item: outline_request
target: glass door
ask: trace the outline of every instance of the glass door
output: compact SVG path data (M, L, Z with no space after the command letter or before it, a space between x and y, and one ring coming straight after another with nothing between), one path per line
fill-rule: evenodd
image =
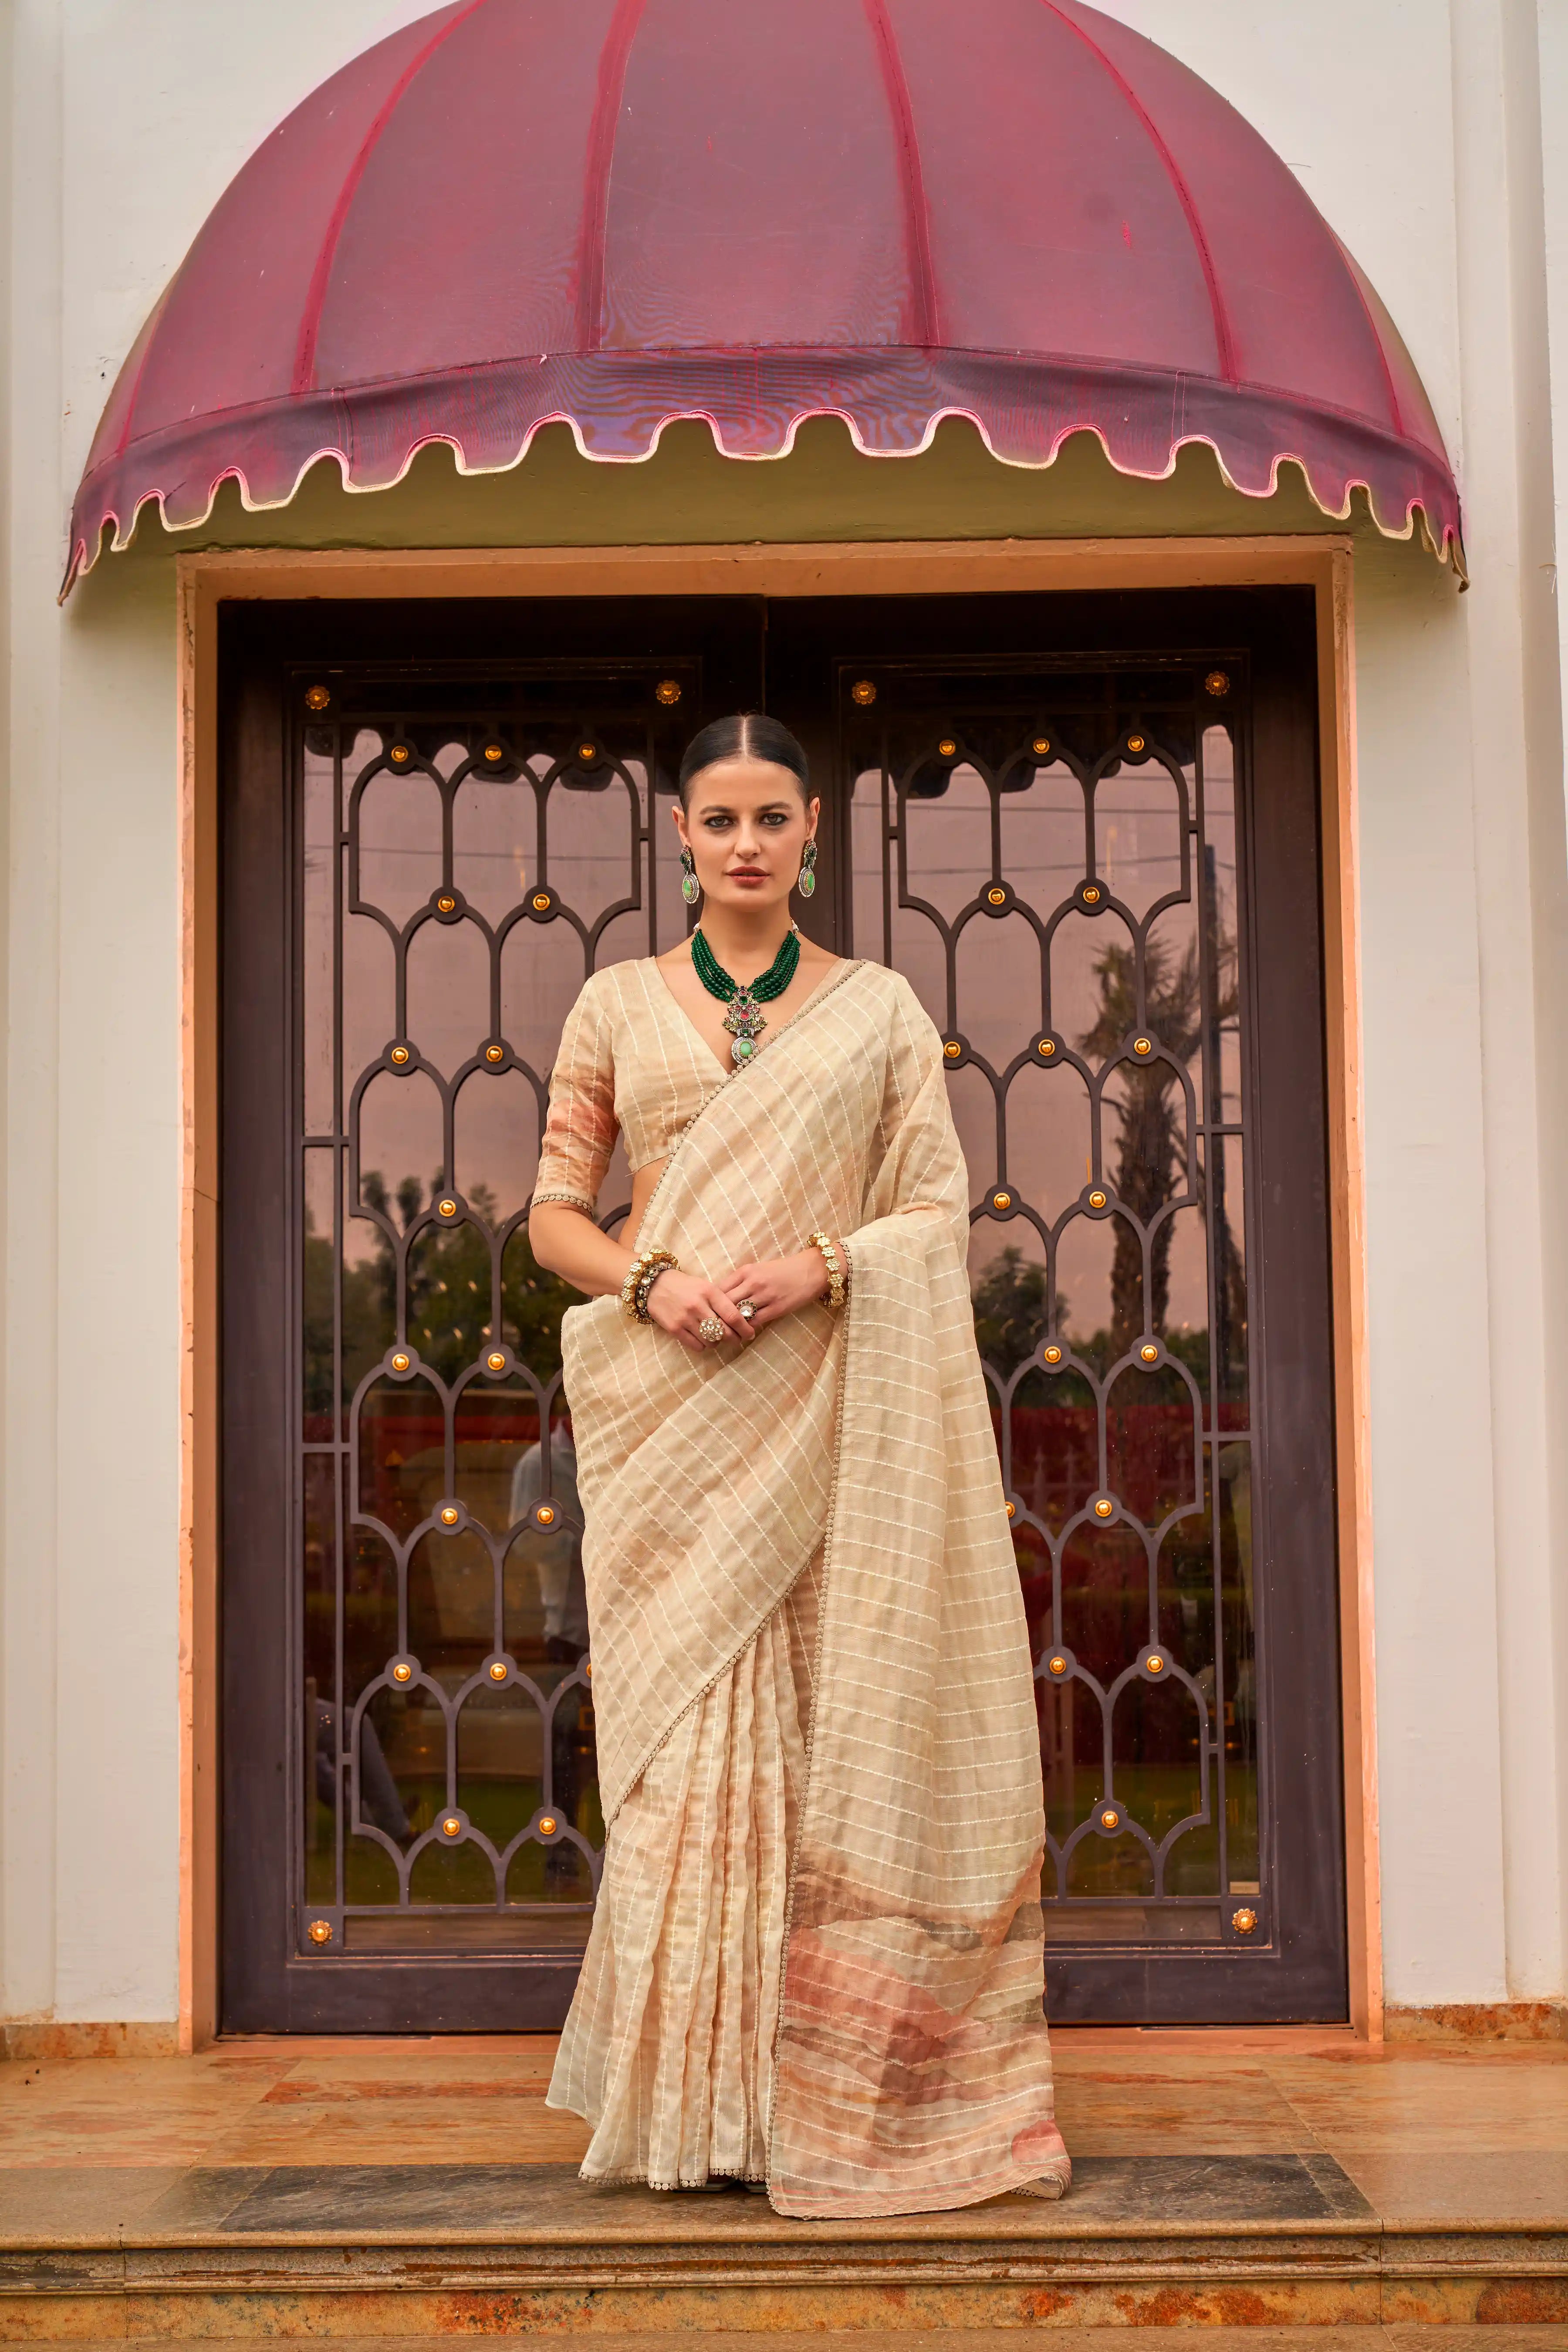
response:
M456 2030L559 2023L586 1937L603 1852L572 1423L560 1370L560 1318L574 1295L531 1259L525 1219L560 1024L589 971L668 947L687 930L669 812L682 743L718 710L767 705L805 740L828 806L812 927L826 943L906 971L937 1024L972 1182L971 1287L1035 1657L1047 1809L1047 1953L1054 2015L1159 2022L1344 2013L1310 605L1275 597L918 599L372 607L236 613L226 635L225 1224L225 2022L255 2030ZM630 1192L618 1160L602 1205L614 1231Z

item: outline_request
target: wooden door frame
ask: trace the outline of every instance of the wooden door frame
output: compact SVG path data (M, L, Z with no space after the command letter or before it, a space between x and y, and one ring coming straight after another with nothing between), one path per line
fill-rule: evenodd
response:
M202 2048L216 2033L218 2000L218 606L226 601L647 595L834 596L1304 585L1314 591L1317 637L1349 1991L1352 2030L1379 2042L1383 2033L1373 1584L1352 541L1347 533L1163 540L915 541L530 550L226 551L177 556L181 1127L180 1804L181 1803L179 2049Z

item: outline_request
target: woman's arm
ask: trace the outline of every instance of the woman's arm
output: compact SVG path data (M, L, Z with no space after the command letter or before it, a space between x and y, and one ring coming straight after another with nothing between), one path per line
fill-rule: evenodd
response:
M556 1274L589 1297L619 1292L634 1255L623 1244L605 1234L593 1218L569 1202L552 1202L531 1208L528 1222L528 1238L535 1259L542 1268Z
M537 1263L589 1297L619 1294L634 1253L605 1234L589 1215L569 1203L554 1202L532 1209L528 1223L529 1241ZM733 1338L745 1341L752 1337L751 1327L721 1287L678 1269L661 1274L649 1291L647 1304L650 1320L700 1355L706 1349L697 1327L707 1318L717 1318Z

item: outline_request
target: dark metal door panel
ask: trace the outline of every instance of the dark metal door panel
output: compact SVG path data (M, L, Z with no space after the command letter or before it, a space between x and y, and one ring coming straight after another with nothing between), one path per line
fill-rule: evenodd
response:
M590 970L671 945L687 929L670 812L681 744L706 715L761 701L761 610L738 600L721 604L491 606L231 614L226 632L225 1299L225 2024L231 2029L446 2030L552 2026L563 2021L591 1916L604 1834L598 1804L571 1417L560 1386L559 1319L575 1294L532 1261L524 1223L561 1021ZM612 1169L605 1223L614 1230L630 1198L624 1168Z
M838 944L902 969L940 1026L973 1187L971 1280L1037 1664L1048 1827L1046 1915L1052 2016L1162 2023L1342 2018L1346 2013L1312 598L1284 593L980 598L774 605L770 614L771 707L810 734L834 791Z
M234 609L225 627L225 2022L232 2028L436 2031L558 2023L574 1983L600 1847L569 1420L559 1389L558 1318L571 1294L531 1264L521 1225L554 1038L584 971L680 935L668 807L679 746L706 715L763 701L798 729L830 793L816 935L906 969L950 1039L952 1095L975 1181L974 1291L1038 1664L1052 1845L1052 2013L1153 2021L1344 2014L1311 605L1291 594L826 601L761 607L740 600Z

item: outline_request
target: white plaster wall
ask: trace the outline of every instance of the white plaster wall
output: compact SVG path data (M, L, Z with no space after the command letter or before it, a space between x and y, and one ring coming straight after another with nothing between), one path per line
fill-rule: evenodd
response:
M1559 1033L1563 1025L1561 698L1552 449L1568 450L1568 167L1548 144L1542 194L1533 0L1318 0L1312 10L1258 10L1250 0L1112 0L1114 13L1184 57L1269 137L1374 280L1413 351L1460 469L1475 584L1468 597L1414 550L1372 550L1358 567L1358 684L1364 885L1380 1722L1387 1979L1395 2001L1487 2000L1563 1992L1562 1405L1549 1333L1564 1326ZM173 599L167 571L114 564L60 615L53 604L70 492L119 360L216 194L274 121L342 59L424 5L321 0L12 0L8 257L0 620L9 660L3 740L10 786L4 1665L0 1672L0 2013L90 2019L165 2019L174 2013L177 1838L174 1708L178 1398ZM1539 37L1556 121L1568 99L1568 12L1541 0Z
M102 595L56 607L68 502L108 387L137 328L222 188L274 121L326 74L397 20L378 0L10 0L8 357L4 379L10 913L7 982L4 1668L0 1668L0 2015L98 2021L172 2020L177 1999L178 1804L177 1800L178 1223L175 701L173 579L166 570L105 577Z

